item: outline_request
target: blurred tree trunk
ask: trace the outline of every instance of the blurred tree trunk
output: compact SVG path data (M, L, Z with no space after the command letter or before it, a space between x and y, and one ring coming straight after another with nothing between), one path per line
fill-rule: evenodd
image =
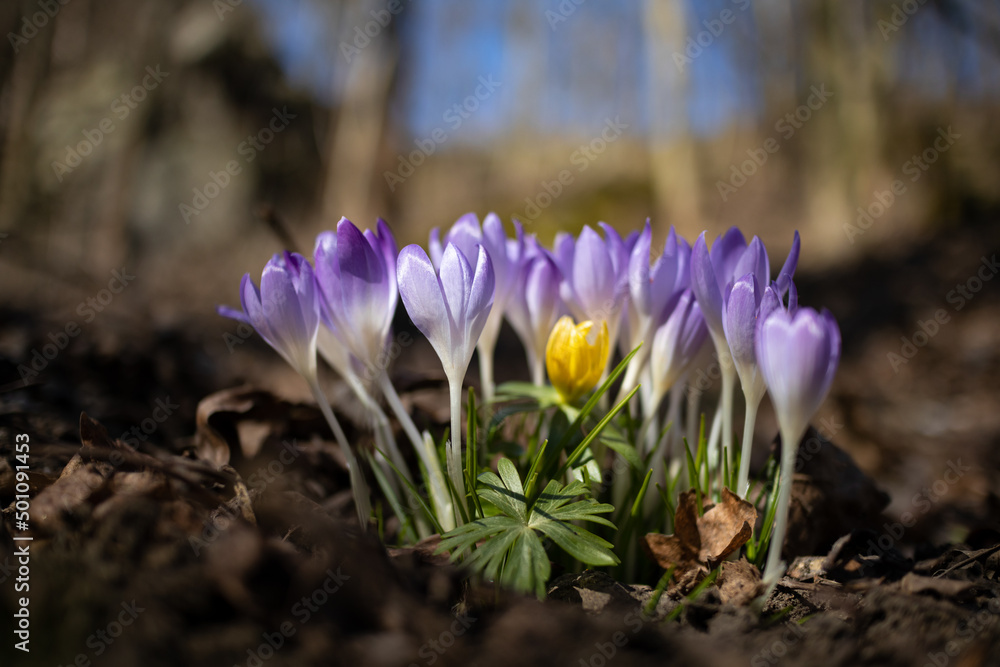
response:
M759 64L759 79L762 83L767 110L783 110L795 106L796 80L801 71L801 67L797 60L797 37L800 33L795 27L792 0L757 0L752 6L758 47L756 53Z
M341 216L347 216L363 227L372 225L376 215L384 215L384 201L372 201L372 191L385 191L374 183L377 160L384 136L385 117L398 55L395 26L391 23L343 65L348 71L340 100L339 113L331 114L327 148L326 170L322 202L321 223L324 228L331 228ZM368 1L359 3L345 2L339 6L339 19L332 33L338 35L337 43L353 44L355 26L363 26L372 19L370 11L384 9L384 3ZM337 49L336 57L346 59L345 55Z
M647 1L644 7L645 19L644 23L647 64L650 113L650 129L649 152L653 188L657 211L666 218L660 223L684 225L689 229L701 228L701 204L699 192L699 170L694 139L691 135L688 123L686 106L689 71L687 66L678 66L674 54L684 54L687 29L684 3Z
M875 187L886 187L886 175L882 162L878 101L881 97L878 83L881 77L876 64L883 61L884 42L870 24L863 5L832 0L812 0L807 11L805 31L813 37L807 42L806 76L796 104L802 105L808 98L811 87L825 85L832 95L822 108L813 111L813 117L803 131L804 163L813 167L806 172L807 212L818 247L836 248L848 242L842 225L854 221L856 206L867 204Z

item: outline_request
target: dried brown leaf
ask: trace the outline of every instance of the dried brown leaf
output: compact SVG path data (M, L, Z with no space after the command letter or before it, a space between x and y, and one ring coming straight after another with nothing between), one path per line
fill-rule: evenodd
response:
M672 536L653 533L645 535L643 546L648 556L665 569L675 567L679 576L693 569L705 570L713 568L720 562L743 546L750 538L757 511L750 503L738 497L727 489L723 489L721 502L714 505L707 505L702 516L697 515L697 497L694 489L680 494L675 517L675 532Z
M707 510L697 520L700 545L699 559L711 568L716 563L723 560L743 546L750 538L757 513L753 505L725 488L722 491L722 501Z
M197 409L195 443L198 457L220 468L230 462L231 447L237 447L247 459L255 456L267 438L274 430L272 423L287 419L289 406L271 393L248 386L243 386L215 392L200 401Z

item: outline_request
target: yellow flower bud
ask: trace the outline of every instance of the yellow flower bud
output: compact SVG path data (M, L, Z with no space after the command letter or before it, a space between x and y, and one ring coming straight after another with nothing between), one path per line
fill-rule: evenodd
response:
M546 365L550 381L566 404L571 404L594 388L602 375L606 364L609 352L609 337L607 324L602 319L600 331L595 330L594 323L588 320L576 325L570 317L564 316L557 322L550 335L546 349Z

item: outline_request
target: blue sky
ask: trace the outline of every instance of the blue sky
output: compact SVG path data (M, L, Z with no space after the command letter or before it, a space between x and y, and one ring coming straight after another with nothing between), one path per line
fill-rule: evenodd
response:
M394 108L395 118L417 139L440 127L454 131L454 144L491 140L522 123L548 133L588 134L616 114L629 121L632 132L650 130L650 91L641 2L608 3L589 0L578 6L571 0L484 0L473 2L450 0L403 0L404 10L393 18L402 46L400 57L404 83ZM690 63L688 89L682 104L668 104L657 127L710 135L736 122L770 121L760 118L762 103L758 84L753 10L740 10L741 0L687 0L688 35L695 36L727 8L737 17ZM900 30L886 39L894 56L898 81L931 98L960 93L996 95L999 89L995 58L951 27L943 27L932 8L924 7ZM310 88L319 99L333 104L351 72L328 26L334 25L331 6L321 0L252 0L277 55L294 85ZM475 92L483 76L502 82L494 94L455 129L447 127L445 112ZM564 20L552 20L560 7L576 7ZM983 67L982 58L993 58L992 67ZM388 0L371 5L376 9L384 7Z

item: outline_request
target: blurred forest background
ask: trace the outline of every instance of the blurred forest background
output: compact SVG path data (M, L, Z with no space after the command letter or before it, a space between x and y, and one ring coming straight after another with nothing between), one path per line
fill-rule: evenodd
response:
M448 2L441 0L16 0L0 4L0 253L3 383L20 384L16 368L68 321L84 329L73 348L123 358L120 347L146 334L157 367L180 365L160 346L165 331L200 341L203 357L172 374L203 373L217 389L262 359L278 370L278 356L226 342L236 325L215 315L216 303L238 303L238 280L288 244L310 256L314 235L345 215L364 228L385 217L401 244L426 241L427 232L469 211L519 218L547 244L558 229L576 231L601 219L627 232L651 218L660 241L672 223L691 241L705 228L711 238L732 224L763 238L776 265L800 229L804 302L829 306L845 328L845 365L826 416L848 428L834 433L868 469L904 479L933 480L943 463L915 464L887 455L887 440L939 451L943 437L983 452L997 450L995 318L943 330L913 362L894 369L885 359L940 306L960 320L995 307L997 284L963 313L951 310L944 296L997 248L977 245L996 225L1000 185L1000 2L980 0L734 0L614 2L576 0ZM995 379L971 389L947 385L961 410L941 407L938 356L950 346L967 352L966 367ZM123 268L136 278L88 321L85 306ZM948 235L970 239L966 248L934 257L936 240ZM8 321L28 318L42 322L33 333ZM200 396L193 390L181 400L188 415ZM191 420L168 428L190 434Z

